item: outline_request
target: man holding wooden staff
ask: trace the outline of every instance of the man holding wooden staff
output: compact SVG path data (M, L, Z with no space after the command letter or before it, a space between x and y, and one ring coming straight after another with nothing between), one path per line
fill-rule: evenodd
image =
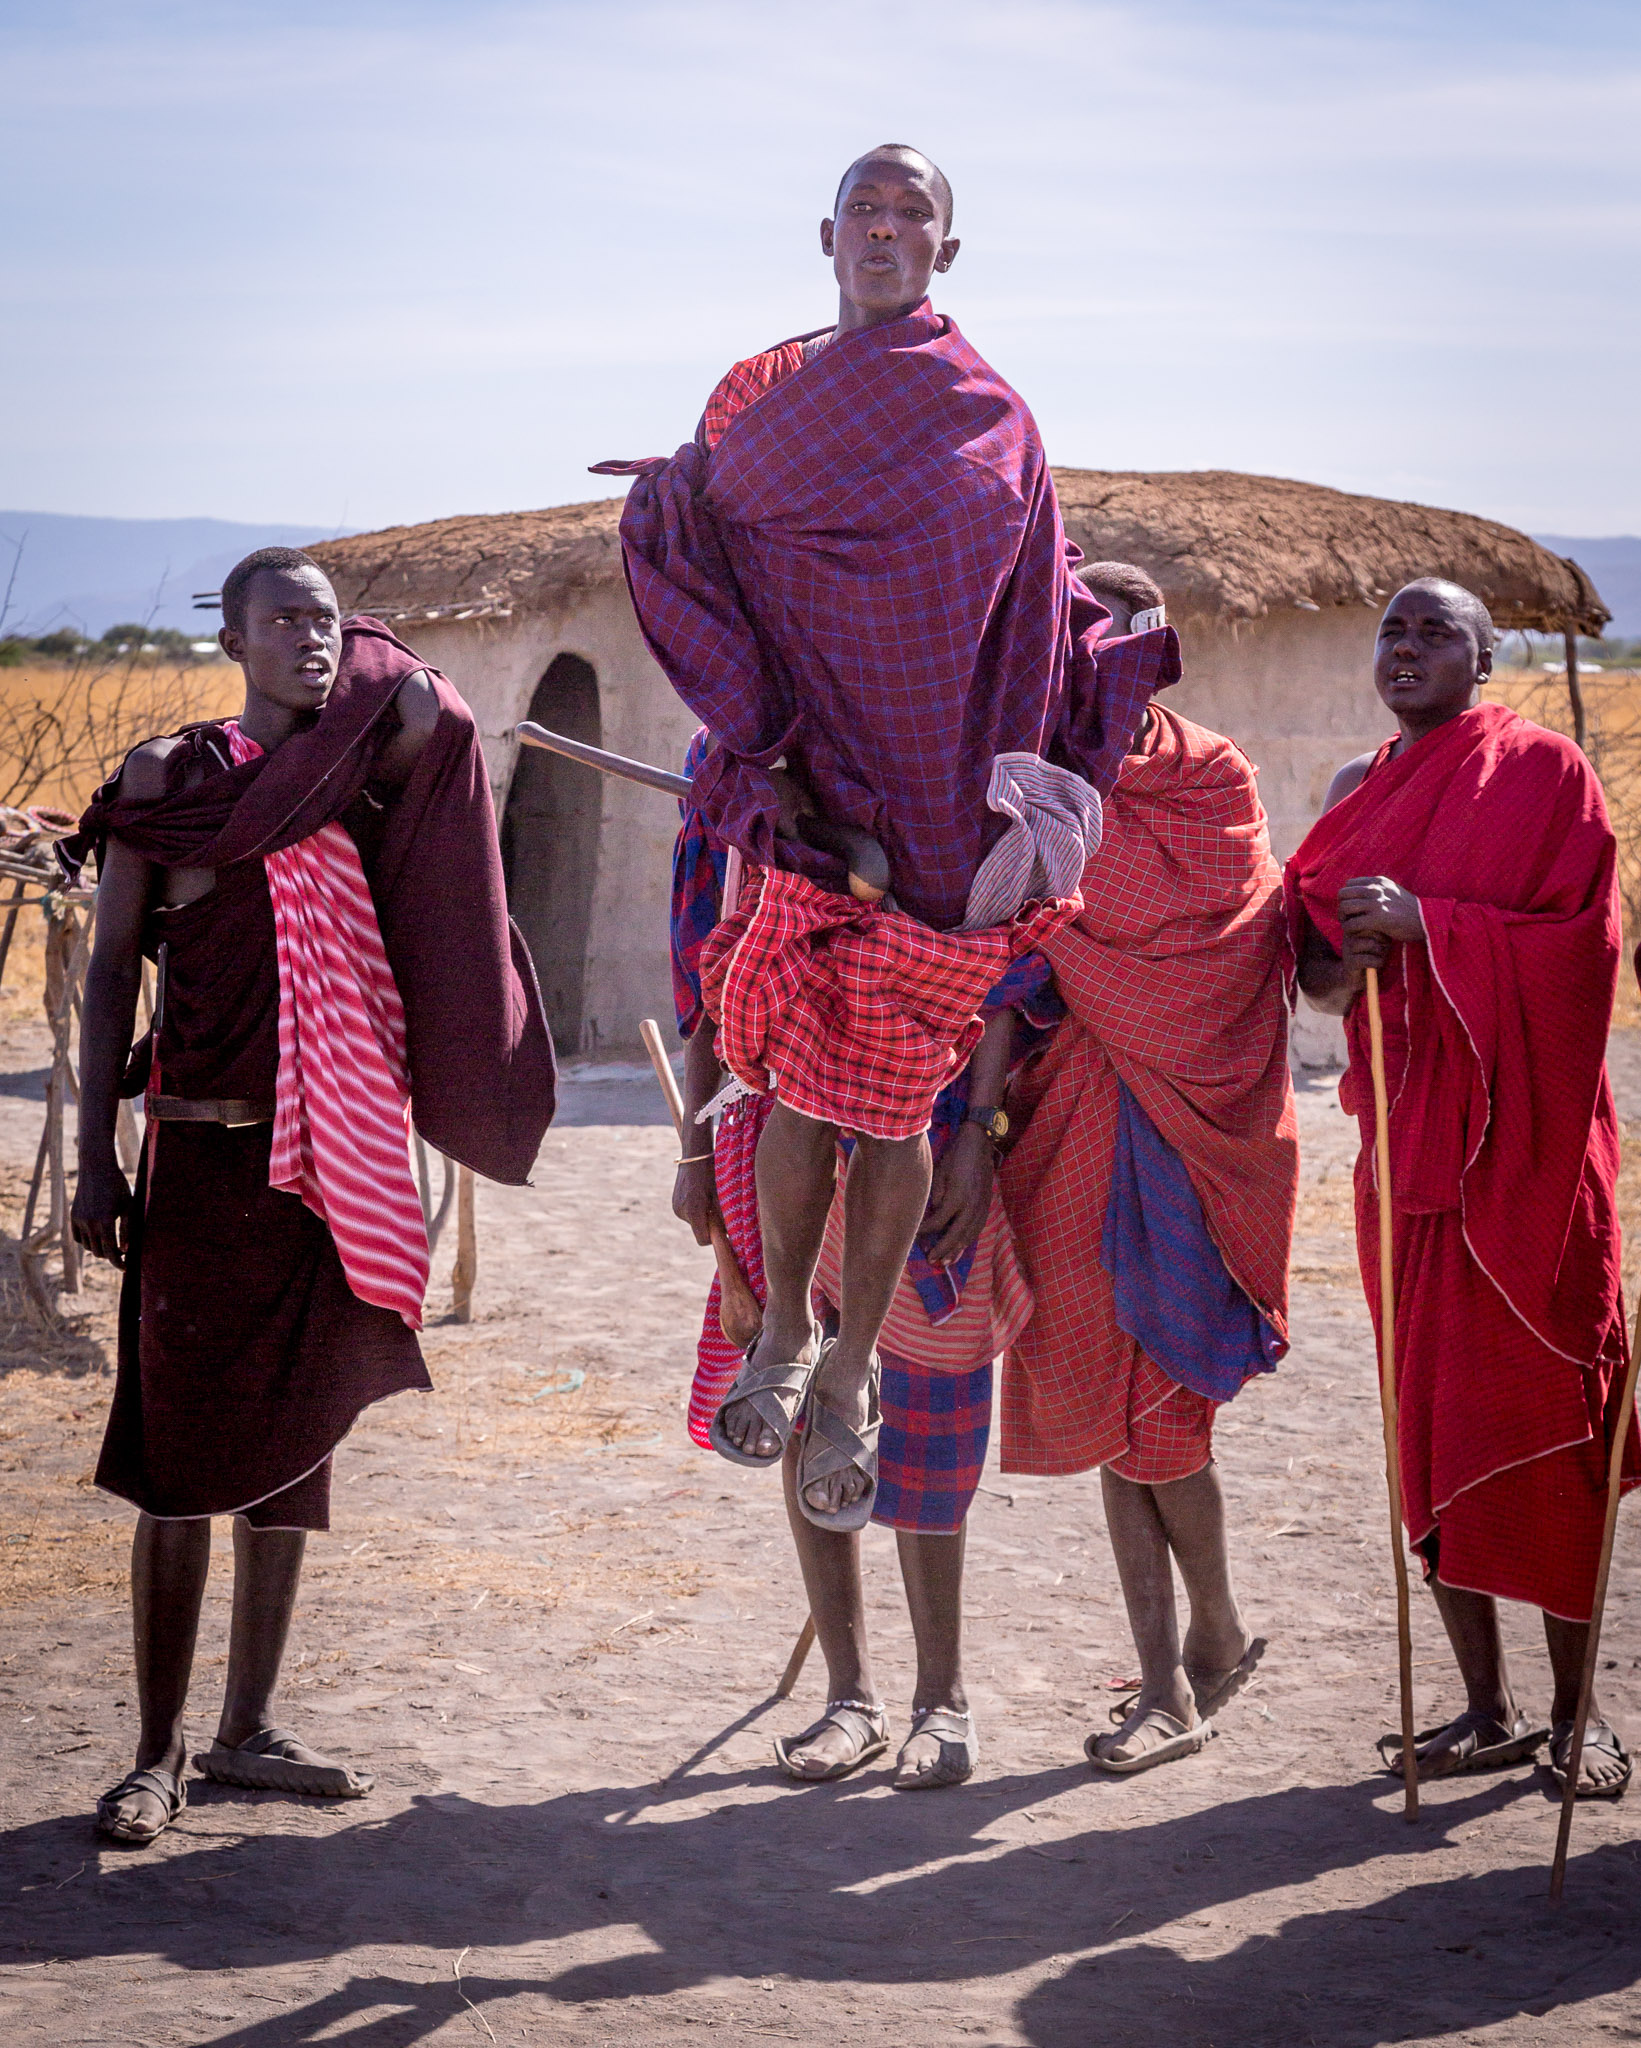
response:
M1551 1771L1565 1778L1602 1540L1610 1440L1627 1362L1615 1196L1619 1132L1604 1060L1621 944L1614 841L1597 777L1574 744L1479 696L1492 664L1493 624L1480 599L1456 585L1428 578L1397 592L1380 623L1374 682L1400 732L1335 775L1322 817L1287 867L1287 887L1302 990L1317 1007L1344 1017L1351 1056L1340 1099L1363 1123L1355 1190L1359 1254L1367 1296L1378 1318L1378 1174L1363 986L1370 966L1380 975L1388 1088L1400 1470L1407 1533L1420 1554L1467 1692L1466 1711L1417 1741L1421 1778L1503 1768L1532 1757L1549 1737ZM1500 1641L1498 1597L1541 1607L1555 1686L1548 1729L1519 1707ZM1593 1705L1576 1790L1579 1797L1620 1796L1632 1769L1617 1732ZM1628 1484L1641 1474L1633 1421L1623 1463ZM1385 1737L1380 1752L1400 1771L1400 1740Z

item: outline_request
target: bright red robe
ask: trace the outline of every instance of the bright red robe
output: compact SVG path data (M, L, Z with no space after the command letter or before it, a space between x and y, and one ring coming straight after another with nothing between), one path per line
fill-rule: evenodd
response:
M1604 1060L1621 944L1614 841L1598 780L1578 748L1498 705L1480 705L1393 757L1387 743L1360 787L1319 820L1287 868L1287 890L1296 932L1301 908L1329 944L1340 946L1337 891L1350 878L1382 873L1419 896L1428 943L1397 947L1382 978L1395 1220L1396 1328L1404 1517L1414 1544L1437 1537L1443 1583L1527 1602L1574 1621L1589 1618L1604 1506L1608 1435L1626 1354L1615 1194L1619 1132ZM1378 1208L1366 1005L1358 1000L1345 1020L1351 1057L1340 1100L1362 1123L1355 1198L1359 1256L1369 1302L1378 1317ZM1625 1467L1641 1474L1633 1429Z

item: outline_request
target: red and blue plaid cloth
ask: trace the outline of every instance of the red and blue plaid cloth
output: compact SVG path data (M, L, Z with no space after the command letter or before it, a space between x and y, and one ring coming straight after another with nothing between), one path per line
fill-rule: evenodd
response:
M680 1037L689 1038L706 1017L701 995L701 952L720 918L727 850L693 804L679 802L681 824L673 854L670 943L675 1009ZM1042 1046L1065 1014L1046 958L1030 952L1014 960L984 999L980 1015L987 1022L1007 1008L1018 1015L1011 1054L1011 1071ZM920 1240L908 1258L907 1275L935 1327L957 1310L973 1263L973 1247L949 1268L932 1264ZM966 1069L936 1097L928 1138L936 1161L965 1120L970 1100ZM692 776L712 742L704 727L696 732L684 756L683 771Z
M927 301L905 318L839 337L805 364L793 348L770 351L785 371L761 393L720 390L727 422L711 447L707 420L670 461L598 465L601 473L637 473L621 522L628 581L648 644L680 695L719 740L696 773L696 800L719 836L763 868L789 866L824 884L842 885L842 867L825 855L775 840L778 805L767 769L783 754L829 817L870 831L885 849L901 907L938 931L960 923L976 868L1004 828L985 796L998 753L1037 753L1081 773L1103 798L1109 792L1153 690L1179 677L1178 641L1170 628L1097 646L1110 616L1077 582L1036 423L1018 396Z

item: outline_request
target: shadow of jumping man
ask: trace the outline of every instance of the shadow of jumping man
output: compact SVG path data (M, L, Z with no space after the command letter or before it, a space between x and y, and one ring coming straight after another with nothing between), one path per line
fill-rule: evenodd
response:
M241 1796L209 1789L139 1867L109 1850L71 1886L44 1881L18 1895L0 1955L82 1961L156 1955L200 1973L320 1965L367 1953L373 1970L214 2037L213 2048L280 2048L310 2041L350 2016L349 2048L397 2048L426 2039L465 2008L526 1999L557 2008L630 2001L628 2017L677 1992L779 1977L790 1988L860 1985L912 1993L1063 1964L1024 1999L1019 2020L1034 2043L1086 2041L1089 2012L1132 2013L1139 2035L1165 2011L1185 2042L1304 2041L1307 1994L1330 2044L1347 2013L1364 2043L1407 2038L1440 2013L1467 2025L1525 2010L1573 1959L1582 1997L1641 1978L1641 1949L1610 1939L1608 1900L1634 1867L1608 1848L1578 1858L1569 1877L1573 1909L1549 1923L1538 1863L1470 1879L1426 1879L1430 1856L1450 1847L1453 1830L1512 1803L1523 1787L1510 1779L1445 1799L1416 1831L1392 1820L1383 1783L1291 1788L1155 1820L1129 1783L1089 1782L1080 1767L994 1779L961 1798L912 1802L890 1796L881 1773L788 1792L759 1768L569 1793L542 1802L490 1806L457 1794L422 1795L381 1821L353 1820L326 1832L231 1834ZM1269 1897L1271 1930L1216 1958L1187 1957L1151 1938L1195 1916ZM1398 1892L1376 1871L1373 1903L1284 1919L1279 1894L1393 1858L1408 1877ZM0 1858L25 1881L86 1854L79 1816L0 1836ZM1083 1792L1085 1826L1043 1839L1023 1810ZM409 1976L382 1972L383 1951L417 1951ZM512 1973L496 1970L504 1951L527 1952ZM449 1968L470 1947L459 1991ZM1212 1938L1180 1928L1187 1948Z

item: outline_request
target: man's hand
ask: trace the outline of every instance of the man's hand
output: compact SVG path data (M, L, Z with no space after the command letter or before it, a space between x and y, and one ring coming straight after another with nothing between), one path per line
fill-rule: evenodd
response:
M1337 902L1346 948L1343 957L1351 961L1351 941L1373 937L1389 942L1424 943L1426 936L1418 898L1385 876L1356 877L1341 887ZM1384 958L1369 958L1365 953L1358 957L1360 966L1383 966Z
M978 1240L989 1212L996 1173L996 1159L991 1143L979 1125L966 1123L953 1137L935 1167L921 1235L936 1234L927 1254L935 1264L951 1265Z
M82 1159L71 1217L73 1238L82 1248L122 1269L125 1265L133 1203L131 1188L116 1161L111 1159L89 1167Z
M718 1215L711 1157L680 1166L677 1171L672 1201L674 1213L690 1226L698 1244L704 1246L711 1244L711 1223Z

